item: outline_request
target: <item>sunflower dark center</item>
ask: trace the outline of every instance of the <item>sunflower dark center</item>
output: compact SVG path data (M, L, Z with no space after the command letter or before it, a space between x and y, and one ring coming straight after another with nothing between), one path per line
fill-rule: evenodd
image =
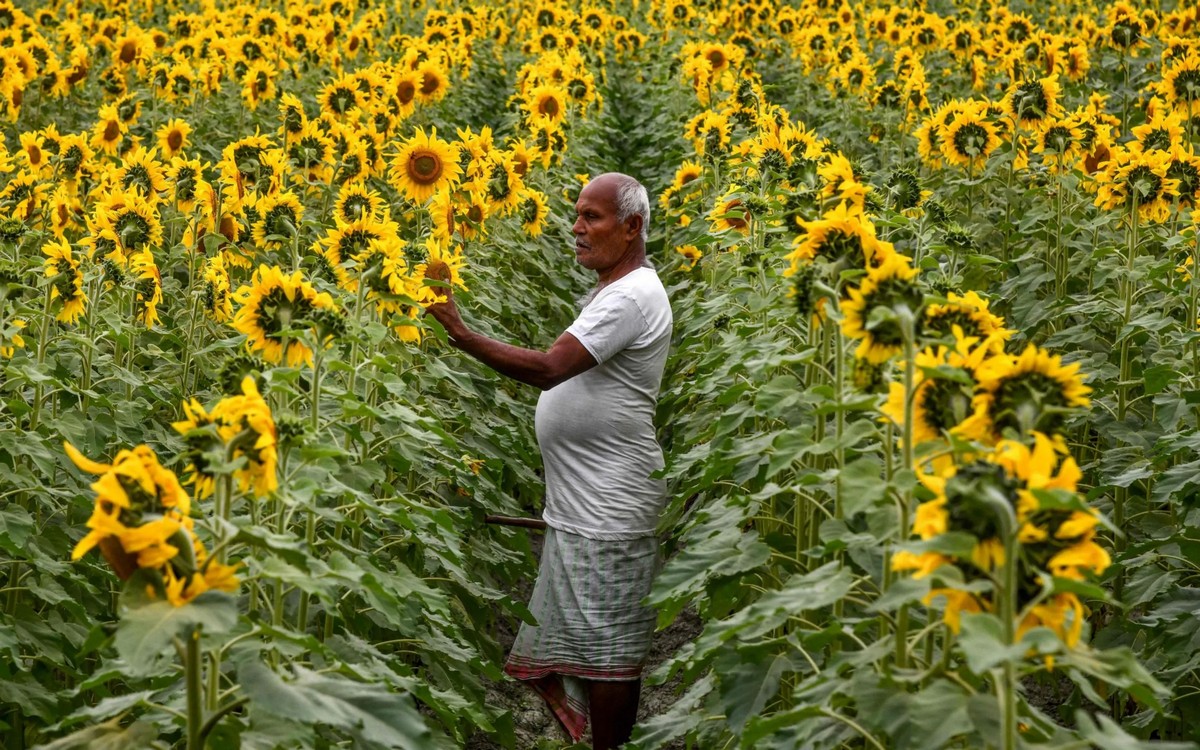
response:
M435 183L442 171L441 159L435 154L427 152L418 152L409 157L409 176L416 182L423 185Z

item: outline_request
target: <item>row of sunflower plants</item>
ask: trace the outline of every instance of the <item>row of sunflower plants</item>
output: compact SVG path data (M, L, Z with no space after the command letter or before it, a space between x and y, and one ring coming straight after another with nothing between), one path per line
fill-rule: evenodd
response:
M4 3L5 102L16 130L5 129L3 209L4 477L0 544L5 552L0 687L6 747L296 747L348 741L386 747L460 746L479 733L513 746L512 717L487 702L484 685L501 678L496 622L530 617L507 590L532 570L527 538L483 525L485 512L521 514L540 494L529 396L462 363L424 323L420 311L449 284L487 315L479 326L501 337L548 343L574 304L563 280L582 281L546 230L562 235L566 200L549 171L567 149L569 120L582 119L596 97L590 62L523 48L539 31L512 8L436 11L419 18L374 8L229 4L221 9L159 6L116 13L64 4L34 15ZM487 253L468 285L462 276L473 253ZM512 288L547 288L549 295L513 296ZM564 69L575 86L551 85ZM462 54L475 41L489 56Z
M662 413L673 415L669 468L676 497L664 525L680 542L651 596L665 624L694 604L707 622L701 636L658 671L656 680L682 674L691 687L671 711L637 730L638 747L660 747L680 736L700 746L1142 746L1144 738L1196 740L1184 717L1195 696L1194 647L1181 641L1191 610L1190 464L1182 447L1197 427L1189 393L1194 381L1190 214L1197 188L1191 120L1196 93L1192 10L1150 13L1114 2L1098 26L1072 5L1029 15L991 7L951 15L904 7L857 12L844 6L781 9L770 25L753 18L724 45L682 44L674 69L693 95L679 170L661 206L677 221L672 241L698 287L685 291L682 338ZM756 34L757 55L737 35Z

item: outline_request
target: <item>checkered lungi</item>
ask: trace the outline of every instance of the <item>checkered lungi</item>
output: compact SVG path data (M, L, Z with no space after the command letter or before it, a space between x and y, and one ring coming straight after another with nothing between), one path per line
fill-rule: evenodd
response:
M639 679L650 649L656 614L639 602L648 595L659 566L659 543L655 537L602 542L548 527L539 572L529 607L539 625L521 625L504 670L515 678L528 682L545 700L576 743L582 738L588 717L587 680L618 681Z

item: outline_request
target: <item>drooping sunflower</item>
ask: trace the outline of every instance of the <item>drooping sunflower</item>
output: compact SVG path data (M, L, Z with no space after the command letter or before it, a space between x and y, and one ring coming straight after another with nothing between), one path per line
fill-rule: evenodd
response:
M332 180L334 155L333 144L331 140L321 127L319 121L308 121L303 124L298 133L290 134L286 152L290 161L302 170L306 177L311 181L328 183Z
M427 134L420 127L413 136L401 145L399 152L392 162L389 174L394 185L415 203L423 203L438 190L453 187L463 172L458 163L458 155L452 145L437 137L436 129Z
M1110 151L1110 158L1096 174L1097 194L1094 205L1107 210L1113 210L1136 206L1139 218L1146 221L1163 222L1169 218L1171 206L1179 186L1178 180L1167 176L1167 172L1171 159L1169 153L1158 151L1143 151L1115 145Z
M1163 70L1162 79L1157 86L1158 93L1169 107L1186 119L1200 116L1200 50L1192 50L1183 58L1168 66Z
M64 443L64 450L79 469L100 476L91 486L96 495L93 513L87 523L89 532L74 546L71 560L78 560L98 545L121 577L126 578L137 568L157 568L170 562L178 555L186 556L189 566L194 565L189 534L179 532L191 529L193 523L190 517L191 500L181 486L175 473L161 465L154 451L145 445L121 450L110 465L88 459L70 443Z
M180 154L188 145L188 137L192 131L191 127L186 121L176 118L167 122L156 131L158 145L165 157L172 158Z
M1147 122L1131 129L1137 144L1144 151L1161 151L1168 152L1186 143L1185 120L1182 114L1162 106L1156 98Z
M962 426L962 434L985 443L996 443L1010 431L1021 439L1036 431L1053 436L1058 434L1067 417L1072 411L1089 406L1091 388L1084 385L1079 363L1062 366L1061 358L1031 344L1020 355L994 354L977 369L979 388L973 404L973 414Z
M252 235L255 243L260 247L271 249L286 245L299 233L303 216L303 207L296 195L289 190L262 196L256 203L257 219L252 225Z
M843 320L841 325L843 336L861 341L854 356L874 364L881 364L902 351L904 346L902 315L910 318L914 337L920 333L924 295L917 278L919 270L911 267L908 257L892 253L877 268L868 268L868 274L859 287L851 287L848 291L848 299L842 301ZM873 311L881 307L891 311L890 315L881 320L872 321Z
M485 193L489 204L489 212L499 215L506 215L512 212L519 204L524 183L514 170L509 154L501 151L492 151L489 156L490 165L486 181L482 179L477 180L473 188Z
M354 80L350 75L344 74L342 76L324 86L321 91L318 98L323 113L327 113L337 118L356 108L362 110L365 106L365 101Z
M83 289L83 277L78 261L73 255L70 243L65 240L45 244L41 250L47 256L44 262L44 275L52 281L51 299L61 300L61 307L55 319L73 325L84 312L87 301L87 297Z
M951 339L956 337L954 329L958 328L964 336L988 343L996 353L1003 349L1003 343L1013 335L1014 331L1005 328L1005 320L989 310L990 301L981 297L975 290L964 293L950 292L946 295L946 304L933 303L928 306L925 313L924 332L929 337Z
M955 331L954 346L938 345L924 348L914 359L915 371L914 393L912 397L913 435L914 444L942 439L971 415L974 392L974 374L992 349L992 344L975 337L966 337L960 329ZM881 409L901 430L905 425L905 400L907 395L902 383L893 381L889 387L889 398ZM966 375L966 379L947 376L947 369Z
M260 265L253 275L250 284L240 287L234 295L239 307L234 320L234 328L247 336L247 346L251 352L261 351L264 359L274 365L285 361L289 367L303 363L312 365L313 355L311 348L297 337L285 336L284 332L300 328L317 329L312 319L321 310L335 311L336 307L329 293L318 293L303 277L299 270L287 276L278 266Z
M124 155L122 166L114 173L115 180L122 190L134 192L146 200L151 205L157 204L160 194L165 192L168 186L164 173L163 165L158 161L155 149L147 151L139 145Z
M1056 74L1040 79L1032 79L1017 83L1012 86L1006 96L1003 104L1004 110L1013 120L1026 127L1036 126L1049 118L1060 118L1063 113L1059 100L1060 92Z
M222 323L231 319L233 315L231 285L225 253L216 253L205 260L202 277L203 281L203 308L206 314L216 322Z
M693 117L687 124L685 128L685 135L691 140L698 155L714 158L726 152L729 147L731 126L728 117L723 114L708 110Z
M1052 172L1060 172L1068 168L1075 162L1084 139L1084 134L1073 116L1060 119L1047 118L1035 131L1034 152L1041 154L1043 161L1049 164Z
M544 194L534 188L524 187L520 197L518 210L521 220L521 227L529 237L537 237L541 235L549 212Z
M149 329L159 322L158 307L163 301L162 281L158 265L149 249L144 249L131 255L129 259L130 272L134 279L134 316Z
M163 239L163 228L156 208L135 192L129 191L114 191L100 201L95 210L95 227L100 238L109 240L121 256L120 262L124 263L124 257L150 246L161 246Z
M793 243L794 250L785 257L792 262L784 276L790 276L796 273L799 266L810 262L819 257L831 264L843 269L860 269L877 267L895 253L892 245L877 238L874 227L867 218L845 203L839 203L836 207L826 212L819 220L799 222L804 234L797 236Z
M59 154L54 158L60 176L67 181L74 182L78 179L82 171L88 167L94 157L94 153L83 134L68 134L61 139Z

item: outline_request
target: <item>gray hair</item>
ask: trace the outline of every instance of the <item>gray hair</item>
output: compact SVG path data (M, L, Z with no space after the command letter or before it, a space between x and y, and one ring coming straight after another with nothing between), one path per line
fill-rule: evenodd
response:
M621 223L634 215L639 215L642 219L641 235L643 242L648 241L648 232L650 220L650 205L647 189L636 179L627 175L619 173L608 173L618 180L616 195L617 218Z

